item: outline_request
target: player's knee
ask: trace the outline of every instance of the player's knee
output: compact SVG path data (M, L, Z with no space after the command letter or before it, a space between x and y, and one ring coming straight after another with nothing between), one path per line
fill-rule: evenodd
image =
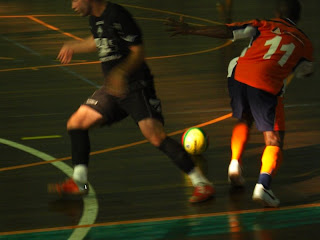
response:
M78 129L88 129L89 127L90 126L86 126L86 115L83 111L79 111L79 110L73 114L69 119L67 122L67 130Z
M67 128L68 130L77 129L81 129L85 130L93 127L97 125L101 125L102 124L104 120L102 115L96 111L86 106L81 106L70 118L67 123Z
M148 138L148 140L153 146L158 147L159 147L165 138L167 136L164 134L157 134L159 135L154 135Z
M271 136L269 135L265 140L266 147L267 146L276 146L281 147L281 143L280 138L275 135L271 135Z
M74 115L72 116L71 116L67 122L67 130L80 129L86 129L86 127L84 125L82 120L80 120L82 119Z

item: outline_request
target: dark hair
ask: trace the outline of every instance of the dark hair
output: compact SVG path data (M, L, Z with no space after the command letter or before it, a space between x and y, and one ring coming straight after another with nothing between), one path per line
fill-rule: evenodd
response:
M300 4L299 0L275 0L277 1L276 10L280 15L281 17L285 17L288 18L296 23L297 22L299 21L301 13L301 2Z

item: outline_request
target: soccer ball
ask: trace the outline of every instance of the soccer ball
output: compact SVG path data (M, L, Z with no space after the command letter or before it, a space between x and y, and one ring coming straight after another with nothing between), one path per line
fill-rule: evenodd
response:
M202 153L207 149L209 142L208 143L208 138L205 132L201 129L196 127L192 127L192 128L187 129L184 133L181 140L184 148L189 154L194 155L198 155Z

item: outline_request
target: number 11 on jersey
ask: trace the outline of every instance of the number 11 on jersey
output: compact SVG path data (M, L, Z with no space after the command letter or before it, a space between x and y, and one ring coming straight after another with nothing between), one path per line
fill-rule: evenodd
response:
M275 37L267 41L266 40L265 46L269 46L270 44L270 47L268 51L264 56L263 59L270 59L275 52L276 52L280 45L282 38L281 36L275 36ZM284 52L283 56L282 56L278 62L278 63L282 68L293 52L295 48L295 45L292 43L289 44L285 44L281 45L280 50Z

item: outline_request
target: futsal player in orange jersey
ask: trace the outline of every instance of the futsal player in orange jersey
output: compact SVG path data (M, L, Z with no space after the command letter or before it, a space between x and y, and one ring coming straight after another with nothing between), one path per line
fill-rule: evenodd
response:
M265 148L261 160L262 164L258 181L253 192L253 200L260 202L265 206L277 207L280 202L270 189L272 179L282 160L282 150L285 127L284 122L284 108L281 95L284 91L284 80L292 73L299 78L311 75L313 70L313 50L311 41L296 25L300 18L301 6L299 0L278 0L276 7L276 18L269 20L254 20L214 26L205 26L199 27L191 26L181 20L177 21L173 19L168 19L166 24L172 27L167 31L173 31L172 36L179 34L203 35L209 37L231 39L235 41L240 39L251 38L249 46L242 51L241 55L230 62L228 69L228 85L233 117L239 119L232 132L231 143L232 156L228 171L228 177L232 186L243 186L245 182L242 176L242 163L241 158L248 140L250 129L254 121L258 130L264 133Z

